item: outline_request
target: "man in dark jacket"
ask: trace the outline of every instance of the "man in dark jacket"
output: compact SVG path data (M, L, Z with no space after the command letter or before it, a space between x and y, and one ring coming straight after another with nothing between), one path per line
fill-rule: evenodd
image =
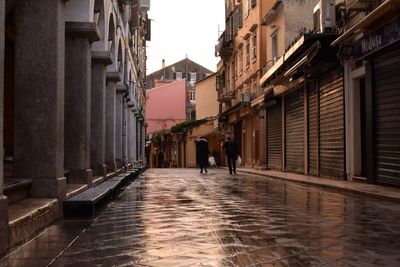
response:
M196 156L197 162L200 168L200 173L203 173L203 168L206 173L207 173L208 157L209 153L208 146L208 141L200 136L196 143Z
M233 139L231 133L230 135L229 131L226 137L226 140L223 145L223 148L227 157L229 170L229 173L232 174L232 170L236 175L236 161L239 155L239 149L238 145L234 139Z

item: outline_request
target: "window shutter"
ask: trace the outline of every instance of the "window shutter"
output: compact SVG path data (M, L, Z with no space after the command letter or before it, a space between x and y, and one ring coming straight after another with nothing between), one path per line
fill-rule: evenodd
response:
M242 28L243 24L243 15L242 4L241 2L238 6L238 27L241 28Z

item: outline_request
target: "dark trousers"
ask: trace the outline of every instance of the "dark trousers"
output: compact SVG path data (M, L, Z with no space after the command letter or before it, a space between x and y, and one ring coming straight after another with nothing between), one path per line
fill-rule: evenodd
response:
M232 170L235 174L236 172L236 161L235 157L227 155L229 156L227 156L229 171L229 173L232 174Z
M207 173L207 170L208 162L202 161L200 161L199 164L201 172L203 172L203 168Z

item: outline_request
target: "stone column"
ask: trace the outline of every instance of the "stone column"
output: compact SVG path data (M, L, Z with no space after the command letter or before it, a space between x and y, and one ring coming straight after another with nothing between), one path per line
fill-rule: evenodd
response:
M66 194L66 180L64 176L64 78L65 40L64 0L42 0L40 1L19 1L16 9L15 72L15 109L14 158L13 173L15 177L34 179L30 192L30 196L46 198L56 197L60 200L64 199ZM41 18L45 18L45 23Z
M115 153L116 163L118 168L122 168L124 164L123 163L124 156L123 141L123 127L124 129L123 120L123 105L124 107L123 100L124 102L123 98L125 91L126 93L126 89L125 85L121 84L117 84L116 89L116 93L115 120L115 126L116 124L115 133Z
M106 151L105 157L107 168L107 172L112 172L116 170L115 144L116 115L116 83L120 81L121 79L118 72L107 72L106 100L106 141L105 148L106 146L105 152Z
M132 110L133 102L131 101L130 100L127 104L127 121L126 119L127 125L127 155L128 161L129 163L133 163L133 159L132 154L133 150L132 145L133 144L132 133L133 128L132 121L132 117L133 115Z
M258 168L261 169L265 170L267 168L266 155L266 150L267 146L266 141L266 130L267 124L266 126L267 119L266 115L267 117L266 109L261 109L259 112L258 116L260 128L259 129L260 138L259 149L259 155L260 155Z
M131 137L132 140L131 145L131 152L132 162L135 163L135 167L136 165L136 160L137 162L136 153L136 145L137 147L136 138L136 120L135 109L136 108L132 107L131 112L132 116L131 117L132 130Z
M139 124L138 115L138 111L136 111L135 122L135 141L136 153L135 158L136 162L139 161L139 153L140 153L139 149L140 145L140 139Z
M92 182L92 171L90 168L90 138L91 116L91 56L90 43L100 39L97 27L94 23L75 22L66 22L66 34L65 85L65 129L64 168L69 171L68 178L68 183L75 184L86 184L91 186Z
M92 52L91 89L91 136L90 140L91 154L90 153L91 161L91 167L93 170L93 175L106 177L105 151L106 121L106 66L112 64L112 60L109 52Z
M0 0L0 237L0 256L4 254L8 247L8 231L9 233L8 224L8 212L7 197L3 193L3 157L4 153L3 142L3 115L4 87L4 52L5 48L4 41L5 37L4 33L5 19L5 0Z

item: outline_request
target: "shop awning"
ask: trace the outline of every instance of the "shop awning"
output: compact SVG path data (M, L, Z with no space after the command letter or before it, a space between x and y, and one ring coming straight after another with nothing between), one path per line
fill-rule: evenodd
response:
M396 6L398 9L400 6L400 0L385 0L381 5L376 8L370 13L363 18L361 20L351 27L346 31L339 37L331 43L331 46L334 46L342 42L352 35L354 32L372 24L372 23L380 18L381 18L387 13L394 10Z
M277 70L283 66L285 62L291 58L291 56L301 48L307 40L314 38L317 36L321 36L321 34L304 34L280 59L279 57L278 61L261 77L260 82L261 85L265 83Z

